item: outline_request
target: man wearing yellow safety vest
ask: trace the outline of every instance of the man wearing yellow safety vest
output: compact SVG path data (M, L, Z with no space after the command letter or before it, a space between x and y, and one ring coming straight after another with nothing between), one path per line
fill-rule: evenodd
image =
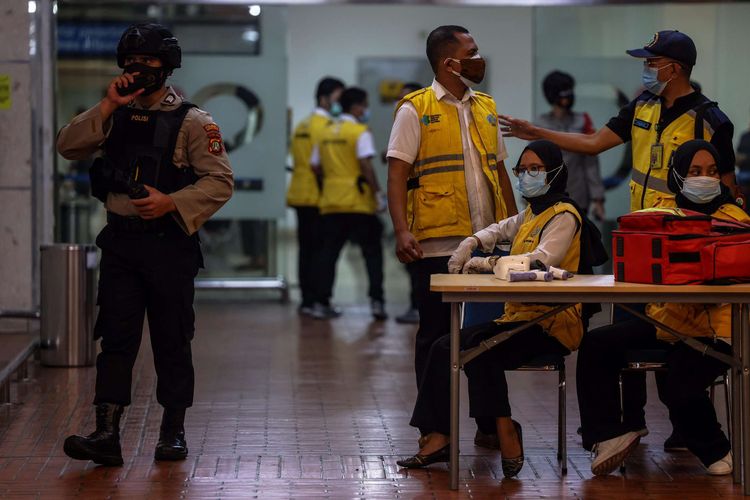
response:
M319 221L320 217L318 208L319 194L319 182L310 165L310 159L313 147L318 141L323 130L333 122L333 117L340 113L339 99L345 87L344 83L336 78L326 77L319 81L316 91L316 107L313 113L307 117L296 126L291 141L291 151L293 162L292 178L287 193L287 205L295 209L297 216L298 258L298 276L302 299L299 309L300 314L307 315L312 314L315 295L315 273L317 254L320 246Z
M652 41L642 48L626 51L633 57L644 59L642 78L645 91L625 107L602 128L593 135L558 132L535 126L526 121L507 116L500 116L500 122L507 135L527 140L547 139L559 145L562 149L578 153L594 155L626 142L632 141L633 171L630 184L630 211L658 206L675 207L674 196L667 187L666 177L669 161L675 150L689 139L707 139L720 153L719 171L722 181L737 198L739 194L734 175L733 125L727 116L711 101L691 86L690 77L697 58L696 48L690 37L678 31L667 30L656 33Z
M340 100L343 112L338 122L324 129L318 142L313 148L310 163L322 176L322 188L318 206L321 214L321 245L316 272L316 297L312 315L315 319L329 319L339 316L340 312L330 304L335 279L336 265L340 252L348 239L360 245L367 269L372 316L377 320L383 320L387 317L384 305L382 240L383 226L376 212L385 210L385 197L381 191L371 161L376 152L372 134L365 124L369 116L367 92L353 86L343 92Z
M466 28L458 26L439 26L428 35L426 46L427 57L435 75L432 85L407 95L401 102L397 110L388 148L388 204L396 236L396 254L401 262L413 264L420 320L415 343L415 367L418 387L421 383L430 347L434 341L449 331L450 307L441 300L440 294L429 292L430 274L449 272L448 260L464 239L487 226L517 213L513 192L503 161L507 156L497 121L496 104L491 96L472 90L472 86L482 82L485 71L485 62L479 54L478 46ZM491 421L484 433L496 433Z

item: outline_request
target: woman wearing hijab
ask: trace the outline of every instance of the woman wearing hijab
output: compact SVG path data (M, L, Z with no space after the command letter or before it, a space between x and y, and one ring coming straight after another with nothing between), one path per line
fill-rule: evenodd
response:
M578 354L577 387L583 434L583 446L595 452L591 471L597 475L610 474L639 443L639 434L628 430L621 421L618 380L620 371L625 365L625 351L632 349L652 349L665 351L667 369L661 398L668 407L671 421L689 450L699 458L711 475L730 475L733 467L729 441L719 425L713 405L706 393L706 388L728 369L727 365L688 346L668 333L640 319L633 319L597 329L587 333ZM674 153L668 172L668 187L675 193L677 206L725 220L750 222L750 217L736 205L727 188L721 183L718 170L719 154L711 144L702 140L692 140L679 147ZM646 315L685 335L693 337L717 351L731 355L731 347L726 341L731 335L731 311L728 305L652 303L646 307Z
M565 192L568 168L563 164L561 150L550 141L534 141L526 147L513 171L518 178L518 189L529 204L524 212L495 223L464 240L453 254L448 265L451 273L491 271L495 257L470 257L477 248L489 253L501 241L512 240L511 255L528 255L531 261L576 272L591 272L591 247L601 250L601 242L598 235ZM540 355L566 355L577 348L584 331L581 305L579 304L520 332L468 363L465 368L469 380L470 412L472 417L490 417L495 419L500 443L503 472L507 478L517 475L524 463L521 427L511 416L505 370L512 370ZM396 462L402 467L413 468L449 460L449 425L450 339L447 335L433 343L410 424L422 432L419 452L408 459ZM492 322L467 329L462 332L462 348L470 348L500 332L510 330L550 310L551 305L506 303L503 316ZM597 241L590 241L593 234Z

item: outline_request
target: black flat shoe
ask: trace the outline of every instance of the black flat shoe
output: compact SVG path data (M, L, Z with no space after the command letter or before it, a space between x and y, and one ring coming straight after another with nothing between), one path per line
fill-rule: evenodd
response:
M448 462L450 459L450 452L449 454L450 445L446 444L445 446L433 453L426 455L417 454L407 459L397 461L397 463L400 467L409 468L421 468L435 463Z
M521 425L517 421L513 420L512 421L518 437L521 449L521 454L519 457L511 458L501 458L501 461L503 473L506 478L511 478L517 476L524 464L524 457L522 433Z

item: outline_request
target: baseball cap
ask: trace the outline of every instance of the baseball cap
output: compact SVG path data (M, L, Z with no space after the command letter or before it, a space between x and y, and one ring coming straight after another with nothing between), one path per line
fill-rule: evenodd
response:
M657 32L651 41L642 48L629 50L625 51L630 55L639 58L666 57L676 60L688 66L694 66L697 58L697 53L695 45L691 38L687 35L676 30L665 30Z

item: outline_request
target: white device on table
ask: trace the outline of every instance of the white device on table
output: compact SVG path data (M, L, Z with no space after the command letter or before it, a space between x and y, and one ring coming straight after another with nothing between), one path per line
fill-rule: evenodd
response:
M504 280L508 280L508 276L509 272L522 271L530 271L530 260L528 256L513 255L511 256L504 256L499 258L493 269L494 274L497 279Z

